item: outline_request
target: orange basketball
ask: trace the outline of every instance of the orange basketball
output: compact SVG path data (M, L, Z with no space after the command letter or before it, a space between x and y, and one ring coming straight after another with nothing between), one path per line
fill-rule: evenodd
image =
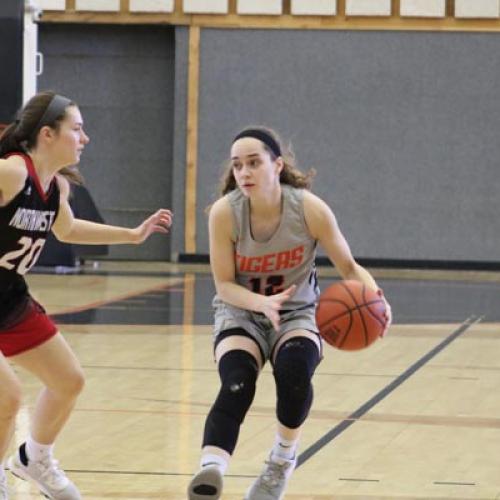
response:
M350 351L364 349L378 339L384 330L386 322L385 316L386 310L384 300L374 291L358 281L346 280L335 283L327 288L321 293L316 313L316 319L320 334L325 341L336 348Z

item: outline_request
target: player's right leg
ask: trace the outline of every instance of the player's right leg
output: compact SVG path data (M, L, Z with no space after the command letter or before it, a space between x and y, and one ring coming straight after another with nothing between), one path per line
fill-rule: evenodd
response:
M199 471L193 478L188 487L188 500L215 500L220 498L222 493L222 479L236 445L241 425L252 402L255 394L255 385L261 364L261 355L258 343L247 336L235 334L227 336L216 345L216 356L221 383L219 394L207 417L205 425L202 454Z

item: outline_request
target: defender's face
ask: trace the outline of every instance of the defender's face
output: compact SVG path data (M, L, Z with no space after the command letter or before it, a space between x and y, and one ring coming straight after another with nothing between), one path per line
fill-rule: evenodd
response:
M79 163L81 154L86 144L89 144L89 138L84 131L83 126L83 120L79 108L75 106L69 106L66 110L66 115L61 124L53 145L55 154L57 154L60 163L66 165L74 165Z

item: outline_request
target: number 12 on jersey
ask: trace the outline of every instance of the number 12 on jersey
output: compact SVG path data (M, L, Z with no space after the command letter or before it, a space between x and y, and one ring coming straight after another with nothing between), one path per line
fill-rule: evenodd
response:
M284 290L283 286L284 280L284 275L271 275L264 278L250 278L250 285L253 292L268 296L280 293Z

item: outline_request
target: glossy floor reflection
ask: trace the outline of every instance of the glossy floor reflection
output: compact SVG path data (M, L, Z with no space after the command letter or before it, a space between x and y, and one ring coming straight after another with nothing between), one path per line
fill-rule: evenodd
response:
M450 323L461 322L472 315L482 317L484 321L500 321L500 283L490 282L484 283L461 281L423 280L379 279L378 282L392 306L394 314L394 322L400 324L441 323ZM185 315L184 304L186 293L192 294L189 299L193 305L191 322L198 325L211 323L212 317L211 300L216 292L211 277L206 273L191 273L194 283L188 293L184 282L152 291L148 291L80 311L58 314L54 317L60 324L181 324ZM319 278L320 288L324 288L333 282L334 278Z

